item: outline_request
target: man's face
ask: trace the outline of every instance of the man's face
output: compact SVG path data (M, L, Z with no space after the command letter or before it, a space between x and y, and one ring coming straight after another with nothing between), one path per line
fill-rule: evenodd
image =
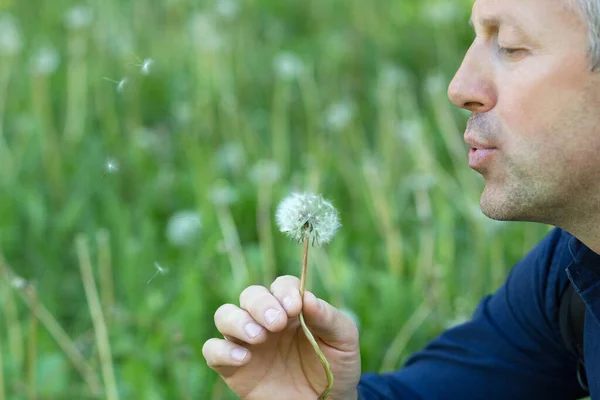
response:
M480 203L483 212L490 218L501 220L535 221L559 226L570 225L584 213L599 207L600 189L600 74L590 72L587 55L588 35L586 21L574 10L567 7L567 0L476 0L471 13L476 36L448 90L449 97L455 105L473 112L467 124L464 140L480 142L483 146L497 148L477 164L476 160L486 151L473 151L471 167L481 173L486 182Z

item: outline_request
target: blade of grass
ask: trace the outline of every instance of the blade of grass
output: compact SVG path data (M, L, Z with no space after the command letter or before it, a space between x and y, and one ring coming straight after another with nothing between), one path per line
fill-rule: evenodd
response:
M28 340L28 398L31 400L36 400L36 367L37 345L38 321L38 298L35 287L32 285L28 285L26 289L31 300L31 305L30 320Z
M93 370L87 363L73 342L56 320L40 301L38 301L36 310L39 320L62 350L85 381L91 392L94 397L99 397L101 390L101 385ZM6 278L5 282L13 282L24 281L5 263L0 263L0 274ZM32 300L24 287L13 285L13 289L19 294L21 298L30 309L33 309Z
M96 341L98 348L102 374L105 387L105 395L108 400L118 400L118 393L113 368L111 353L107 329L94 279L89 252L85 236L81 234L76 237L76 247L84 289L93 323L95 333Z

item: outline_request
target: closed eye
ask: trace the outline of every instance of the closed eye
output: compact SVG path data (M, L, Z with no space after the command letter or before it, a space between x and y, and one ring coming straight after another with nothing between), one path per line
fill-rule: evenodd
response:
M499 49L498 49L500 53L510 56L515 56L513 55L519 54L520 51L525 51L525 49L517 48L511 48L499 47Z

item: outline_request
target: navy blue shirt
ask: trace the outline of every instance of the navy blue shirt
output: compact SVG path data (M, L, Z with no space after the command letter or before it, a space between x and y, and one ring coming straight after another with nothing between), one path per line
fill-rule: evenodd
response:
M420 399L503 400L527 399L562 400L577 399L591 395L592 400L600 400L600 257L567 232L555 227L541 242L513 267L505 283L493 294L483 298L469 321L447 330L433 340L422 350L412 355L400 370L386 374L364 373L358 386L359 399ZM559 323L559 299L567 288L569 280L586 305L584 329L584 354L589 394L580 385L577 376L577 357L569 351L562 338Z

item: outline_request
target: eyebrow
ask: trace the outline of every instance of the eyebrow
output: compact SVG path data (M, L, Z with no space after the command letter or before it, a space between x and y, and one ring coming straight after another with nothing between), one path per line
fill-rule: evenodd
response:
M518 23L514 18L510 17L485 17L479 20L481 25L485 28L492 27L498 27L503 24L509 25L515 29L519 33L528 39L530 36ZM469 25L474 28L473 16L469 17Z
M504 18L496 17L488 17L480 20L480 24L485 27L492 26L498 26L502 24L504 22L508 22L503 19ZM469 25L474 28L474 26L473 17L471 16L469 20Z

